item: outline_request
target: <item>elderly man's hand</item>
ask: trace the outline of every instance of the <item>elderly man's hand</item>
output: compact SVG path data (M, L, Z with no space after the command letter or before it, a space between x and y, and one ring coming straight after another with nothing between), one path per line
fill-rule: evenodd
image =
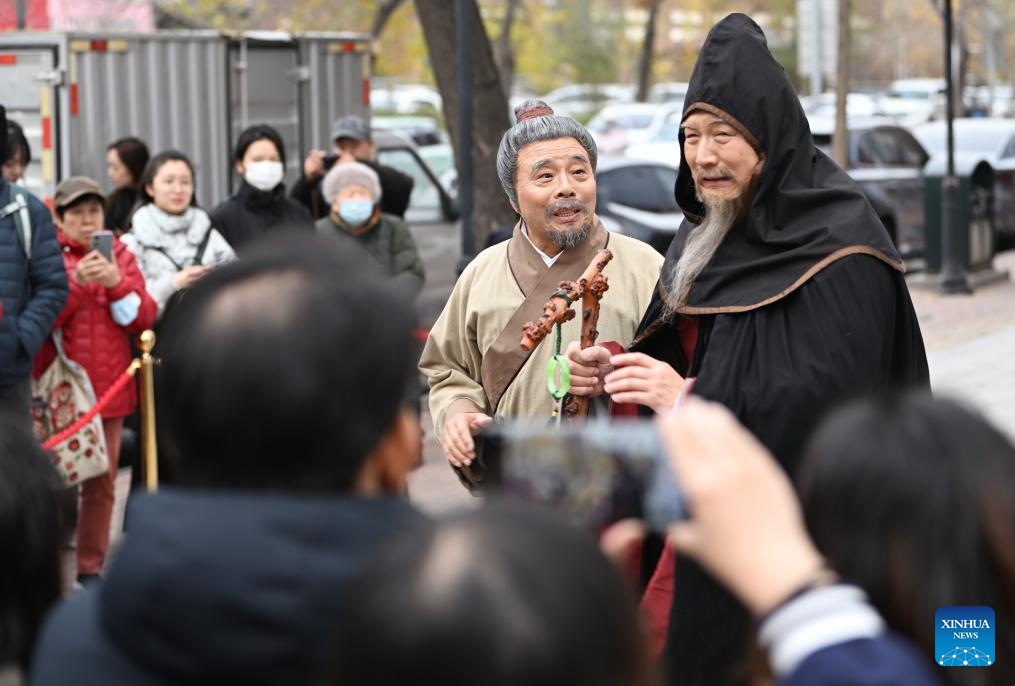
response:
M460 467L468 466L475 457L475 443L472 437L492 422L492 417L480 412L463 412L452 416L445 421L441 437L441 446L446 457L453 466Z
M570 373L570 387L569 391L572 395L594 397L604 393L603 378L612 371L613 367L610 363L611 352L603 346L591 346L582 350L578 341L573 341L568 346L565 353Z
M769 611L822 568L823 561L805 529L799 504L789 479L768 451L721 405L689 397L678 411L656 419L675 479L686 499L691 519L671 527L670 538L679 553L692 556L736 594L757 617Z
M658 414L667 413L673 406L686 381L668 364L641 353L624 353L611 356L610 362L615 369L605 377L604 389L616 403L634 403L648 407Z

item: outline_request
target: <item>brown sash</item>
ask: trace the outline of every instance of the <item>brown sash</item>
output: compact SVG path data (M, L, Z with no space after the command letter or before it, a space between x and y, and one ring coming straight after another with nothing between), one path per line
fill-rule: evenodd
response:
M596 223L587 240L580 246L564 250L552 267L548 268L527 238L520 231L520 221L515 227L507 249L509 266L515 279L525 298L497 338L484 354L481 369L482 384L488 398L491 413L495 412L501 397L532 353L520 347L522 325L539 317L544 305L561 281L578 279L599 250L608 246L609 234L596 217Z

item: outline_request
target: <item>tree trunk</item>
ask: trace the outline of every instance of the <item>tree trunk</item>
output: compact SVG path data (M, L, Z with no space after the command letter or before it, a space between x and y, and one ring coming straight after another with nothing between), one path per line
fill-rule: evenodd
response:
M389 19L398 9L404 0L380 0L377 5L377 9L372 27L371 34L375 39L379 37Z
M648 18L646 22L643 41L638 70L638 80L636 100L641 103L647 101L651 78L651 71L654 54L654 49L657 18L662 0L652 0L648 7Z
M379 0L371 31L375 44L386 24L401 5L404 0ZM377 54L372 48L370 55L370 66L371 74L375 74L376 70Z
M506 98L510 99L514 80L514 59L510 36L516 12L522 0L508 0L498 38L496 51L500 78Z
M844 169L848 168L848 138L847 99L849 90L850 56L850 21L852 5L852 0L839 0L837 40L836 87L836 119L833 140L833 158L838 165Z
M501 85L490 42L482 23L478 7L473 0L473 51L473 131L472 152L474 175L475 210L473 223L477 250L485 246L487 237L493 230L513 224L516 218L501 187L496 171L496 154L501 137L510 125L507 100ZM432 67L443 102L443 110L454 149L460 150L458 113L457 68L455 61L455 12L451 11L449 0L415 0L417 14L423 29Z

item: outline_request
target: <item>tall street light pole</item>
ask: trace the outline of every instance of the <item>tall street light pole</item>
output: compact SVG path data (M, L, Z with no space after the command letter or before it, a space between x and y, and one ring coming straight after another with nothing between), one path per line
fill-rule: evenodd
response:
M946 90L946 139L947 171L942 183L942 271L939 291L944 294L972 294L964 261L959 254L959 235L967 235L960 231L956 220L957 196L960 183L955 173L954 156L954 82L952 64L953 29L952 16L952 0L944 0L944 47Z

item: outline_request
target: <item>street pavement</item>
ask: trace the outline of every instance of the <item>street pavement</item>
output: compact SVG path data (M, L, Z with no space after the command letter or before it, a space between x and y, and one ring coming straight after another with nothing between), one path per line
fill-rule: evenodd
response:
M981 288L971 295L941 295L935 291L912 288L911 293L926 344L933 391L937 394L960 398L976 408L1015 440L1015 281L1005 280ZM465 506L474 506L476 501L460 484L445 460L435 439L430 414L427 410L422 418L426 434L424 438L424 464L410 476L409 497L419 507L430 512L439 512ZM993 266L1000 271L1007 271L1015 277L1015 250L997 255Z

